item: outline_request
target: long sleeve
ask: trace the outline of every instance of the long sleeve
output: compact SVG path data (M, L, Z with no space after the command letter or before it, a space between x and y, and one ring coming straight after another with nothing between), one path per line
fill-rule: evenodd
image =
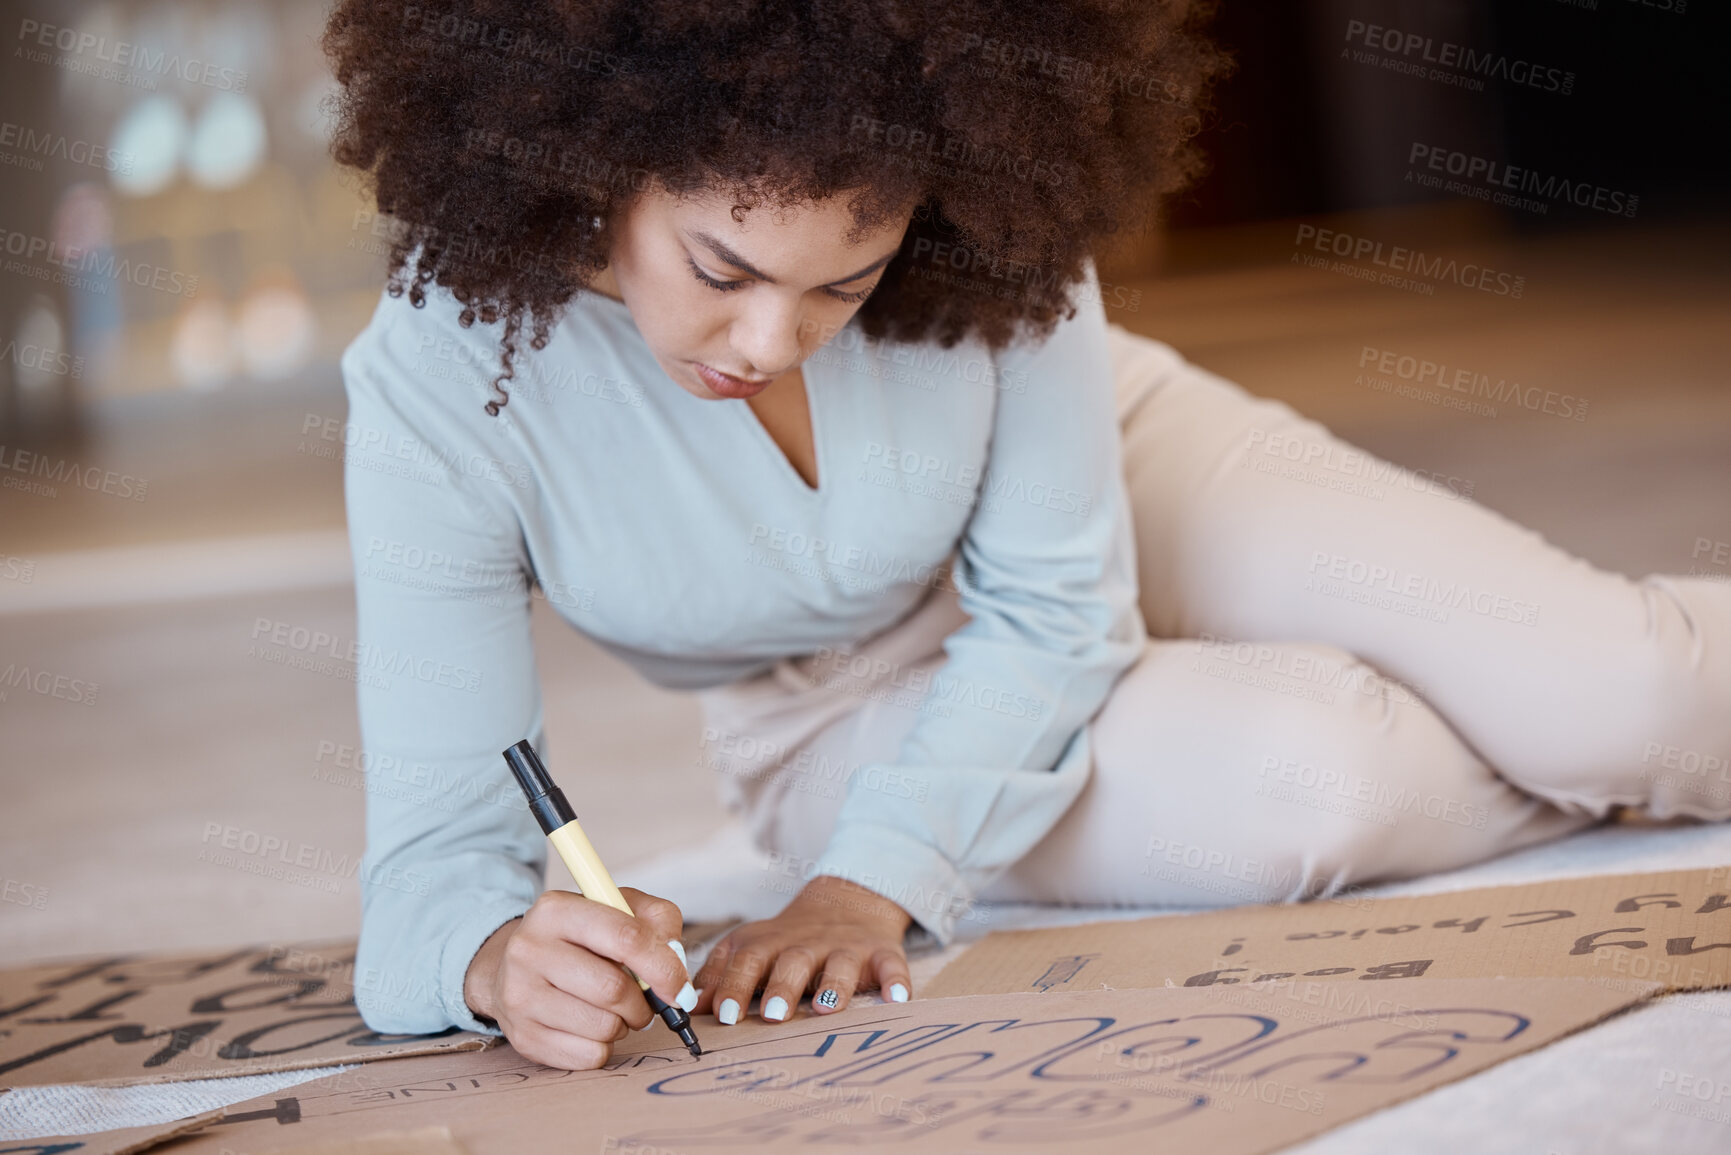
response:
M883 775L856 771L817 872L842 876L895 900L940 941L947 942L980 887L1023 855L1056 823L1084 786L1092 761L1086 724L1101 706L1115 681L1139 656L1146 636L1137 601L1134 541L1123 477L1104 313L1096 291L1042 345L1015 347L999 356L1004 380L1027 384L1024 390L1003 389L995 414L984 481L960 546L954 581L970 620L945 641L946 661L927 692L946 708L924 713L905 739L893 769L929 783L921 798L872 787Z
M519 476L463 423L449 386L417 374L409 335L392 317L408 305L386 300L373 324L342 359L350 410L343 434L347 515L355 565L358 629L353 646L360 724L367 769L366 849L361 870L363 913L356 969L356 1002L369 1026L384 1032L426 1033L454 1026L498 1033L474 1019L463 998L463 979L474 953L492 932L530 907L541 890L546 844L501 759L503 749L526 736L540 743L541 709L530 635L530 600L520 526L502 492Z

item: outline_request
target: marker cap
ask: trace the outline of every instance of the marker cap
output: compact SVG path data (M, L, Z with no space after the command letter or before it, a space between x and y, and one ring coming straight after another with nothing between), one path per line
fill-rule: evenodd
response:
M536 817L544 832L550 834L555 830L576 819L576 815L560 789L553 783L544 765L528 740L524 739L505 750L503 755L528 801L529 807Z

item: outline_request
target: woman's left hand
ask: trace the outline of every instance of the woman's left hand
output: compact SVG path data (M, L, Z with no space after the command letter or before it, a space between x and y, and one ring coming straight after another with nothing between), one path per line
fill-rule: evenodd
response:
M889 1001L907 1001L912 987L902 941L911 917L893 901L837 876L820 876L812 879L778 916L736 928L712 950L694 981L700 993L697 1014L714 1008L720 1023L738 1023L758 987L763 986L762 1017L768 1021L786 1021L807 991L814 991L813 1012L823 1015L845 1009L856 990L878 987Z

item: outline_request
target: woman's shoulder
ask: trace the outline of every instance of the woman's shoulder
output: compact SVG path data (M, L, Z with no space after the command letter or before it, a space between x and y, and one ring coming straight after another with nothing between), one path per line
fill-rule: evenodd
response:
M340 363L344 383L351 396L359 389L368 387L386 391L409 388L431 400L458 393L482 396L473 386L484 385L498 366L502 324L486 324L478 320L466 327L462 323L463 306L445 289L431 285L418 306L406 294L382 290L372 318L343 351Z

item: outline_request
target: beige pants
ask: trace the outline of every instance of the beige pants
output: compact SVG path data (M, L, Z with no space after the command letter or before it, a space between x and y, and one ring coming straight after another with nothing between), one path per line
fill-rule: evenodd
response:
M1042 842L984 893L985 898L1092 904L1218 905L1328 895L1348 886L1454 868L1592 825L1620 803L1657 817L1731 818L1731 584L1675 577L1630 578L1598 570L1463 496L1460 482L1398 469L1358 451L1292 410L1184 362L1165 346L1112 329L1127 484L1135 520L1142 610L1152 639L1091 722L1095 756L1089 785ZM746 817L761 848L807 862L819 857L855 766L894 761L948 633L966 620L953 593L937 591L907 620L848 651L785 660L763 675L703 694L706 747L728 803Z

